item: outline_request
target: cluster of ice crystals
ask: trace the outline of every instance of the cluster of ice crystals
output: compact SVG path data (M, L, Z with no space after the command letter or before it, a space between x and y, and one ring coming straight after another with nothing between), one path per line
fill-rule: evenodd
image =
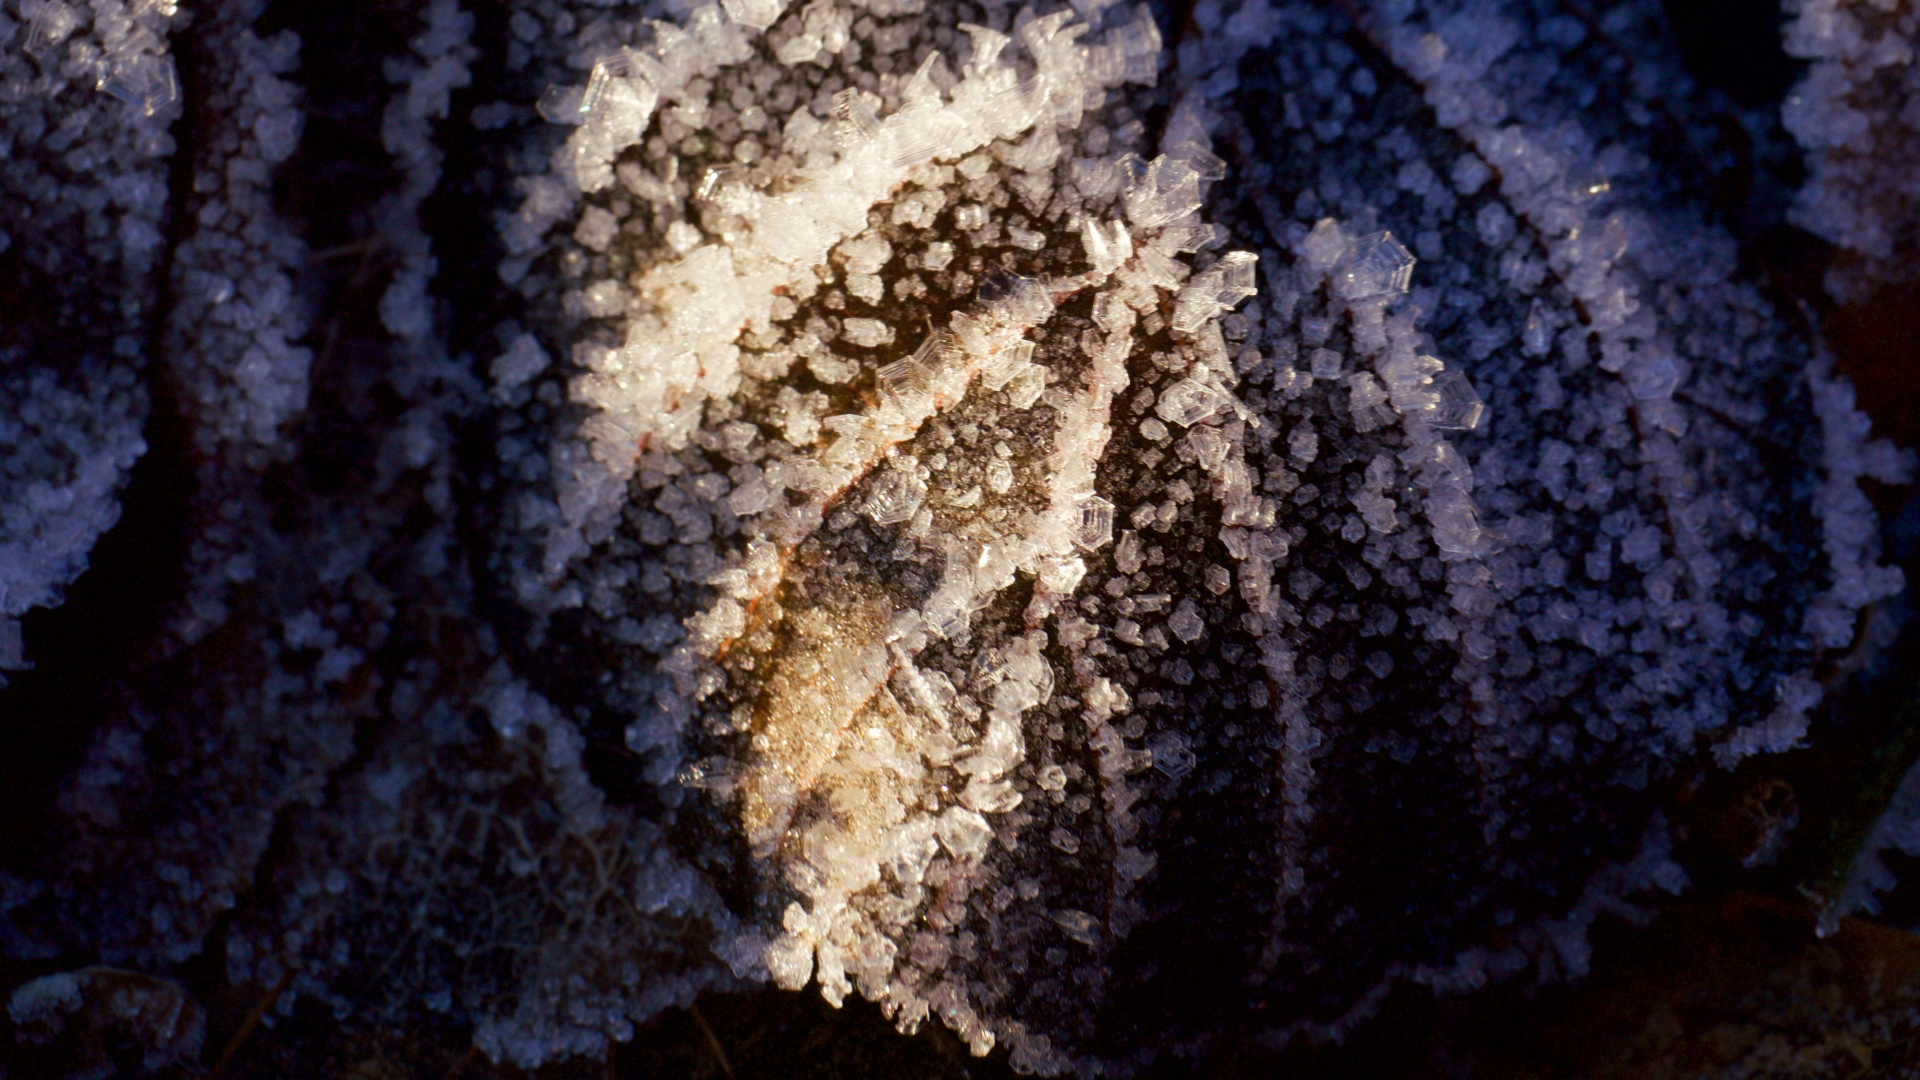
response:
M25 371L0 399L8 409L0 419L0 447L6 447L6 463L0 475L7 497L0 514L0 672L24 665L17 619L31 608L58 604L63 588L85 568L92 543L119 517L118 494L127 472L145 448L139 425L141 403L131 379L103 373L81 391L66 389L53 374Z
M898 22L894 46L918 41L895 77L834 88L799 50L823 4L772 24L781 71L726 56L707 93L726 102L726 78L745 80L808 174L784 185L735 151L731 166L657 155L674 140L648 144L637 177L706 176L690 193L700 236L671 221L658 254L638 254L642 303L623 312L622 347L593 354L573 396L600 410L583 428L592 456L570 460L651 491L665 565L695 571L662 595L690 600L684 639L666 649L648 695L685 727L643 738L668 771L721 797L760 859L768 897L788 896L778 927L745 927L723 949L737 972L763 971L785 986L816 980L833 1001L857 987L911 1027L936 1011L982 1051L1007 1037L1047 1063L1047 1038L1024 1043L977 983L937 959L975 914L966 899L1038 812L1022 792L1039 708L1065 719L1088 692L1081 736L1108 765L1099 780L1075 766L1073 786L1094 785L1126 868L1108 898L1078 902L1070 939L1105 950L1133 917L1127 895L1154 860L1131 844L1126 775L1151 757L1105 728L1128 696L1087 662L1058 668L1090 642L1077 614L1056 632L1035 628L1075 595L1113 534L1115 509L1097 470L1142 319L1172 349L1160 305L1176 307L1175 332L1218 339L1217 319L1256 291L1254 257L1241 251L1212 256L1192 280L1187 256L1220 243L1197 213L1222 164L1197 144L1144 161L1139 122L1094 118L1122 85L1155 82L1159 32L1143 10L1106 10L1083 24L1071 12L987 11L978 20ZM1230 364L1195 366L1189 426L1226 407ZM746 424L758 432L723 476L707 471L714 424ZM564 494L573 484L619 502L624 491L561 474L563 521L584 525L604 514ZM732 764L677 766L676 750L692 741L731 748ZM541 567L551 577L588 548L556 533ZM720 520L692 512L746 487L753 510ZM1180 641L1198 640L1200 618L1190 605L1173 617ZM583 177L581 221L612 211ZM1002 598L1020 580L1035 583L1023 617ZM1060 783L1046 804L1096 805ZM879 31L857 23L843 54ZM612 568L592 555L575 576ZM1097 936L1087 910L1111 912Z
M284 77L298 62L299 41L289 32L262 40L234 10L210 9L198 37L206 54L222 65L227 75L197 107L196 119L225 134L194 149L192 195L177 211L189 222L171 256L172 305L164 340L167 375L181 391L180 407L191 426L199 463L198 519L206 524L191 553L194 595L180 625L188 639L206 634L226 618L226 591L253 578L255 561L248 549L262 528L258 507L262 472L292 452L284 429L307 404L312 350L298 342L308 333L306 305L296 286L306 246L273 207L273 173L295 152L305 121L297 88Z
M0 253L18 266L19 279L10 283L5 338L0 348L0 618L0 672L23 666L18 618L31 608L58 604L66 586L85 568L92 544L119 516L118 493L132 464L147 448L141 432L148 400L134 373L145 359L157 295L153 274L163 243L170 125L180 113L168 39L172 5L105 2L80 6L37 0L0 12L0 203Z
M1827 288L1843 301L1862 301L1880 284L1911 279L1914 254L1920 251L1920 180L1909 165L1920 153L1920 17L1920 6L1905 0L1797 0L1787 6L1793 17L1785 30L1788 53L1810 62L1804 77L1785 99L1782 120L1809 155L1811 177L1798 196L1793 220L1848 252L1829 272Z

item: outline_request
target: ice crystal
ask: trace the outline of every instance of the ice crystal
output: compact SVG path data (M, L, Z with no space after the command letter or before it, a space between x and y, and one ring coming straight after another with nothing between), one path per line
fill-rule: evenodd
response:
M1437 429L1444 430L1473 431L1479 427L1484 418L1485 406L1465 375L1457 370L1448 369L1440 372L1431 382L1432 391L1438 401L1431 407L1431 425Z
M1335 278L1337 291L1350 301L1401 295L1409 291L1416 259L1390 232L1382 231L1357 240L1345 256Z

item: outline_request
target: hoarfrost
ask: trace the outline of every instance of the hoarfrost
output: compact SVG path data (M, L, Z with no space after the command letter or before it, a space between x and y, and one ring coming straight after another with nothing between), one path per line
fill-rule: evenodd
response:
M33 93L0 113L8 148L67 138L83 155L0 154L0 247L79 306L29 314L0 348L0 668L32 659L18 620L77 576L138 456L153 369L179 391L194 473L187 593L167 632L186 690L134 701L99 724L35 872L68 909L13 936L136 966L182 963L223 925L227 976L364 1016L400 1017L420 1002L473 1025L482 1052L528 1066L602 1049L700 992L758 981L877 1001L904 1030L931 1019L1035 1072L1133 1071L1235 1015L1294 1034L1341 1035L1398 978L1450 987L1521 969L1578 970L1592 918L1632 890L1683 886L1647 788L1679 763L1780 751L1818 735L1821 668L1901 576L1880 564L1862 481L1904 475L1800 327L1740 275L1733 242L1699 205L1693 167L1644 117L1698 107L1645 2L1584 31L1526 4L1200 4L1173 51L1148 7L1025 8L760 0L622 8L568 0L511 0L501 41L454 0L392 13L375 115L387 189L363 209L309 208L352 240L312 252L272 193L305 140L296 38L255 34L252 4L210 4L190 30L205 61L183 87L168 56L169 6L35 3L3 71ZM1798 212L1881 280L1909 268L1910 193L1885 174L1911 6L1805 3L1791 40L1816 61L1786 120L1817 157ZM310 266L351 259L375 320L309 322ZM1119 1033L1100 1019L1118 988L1168 996L1164 1031ZM167 124L185 108L204 136L170 174ZM16 999L34 1017L69 1008L58 980ZM1350 875L1348 865L1410 849L1422 865ZM483 71L502 84L466 117L452 107ZM504 259L461 267L488 221ZM1171 994L1202 970L1226 997ZM1650 46L1618 80L1619 42ZM1499 954L1477 928L1509 925Z

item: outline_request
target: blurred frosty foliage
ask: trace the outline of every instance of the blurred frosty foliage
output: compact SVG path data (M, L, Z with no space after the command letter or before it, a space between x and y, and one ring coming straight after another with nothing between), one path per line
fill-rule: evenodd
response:
M1038 5L910 0L433 0L413 6L10 0L0 11L0 656L43 768L13 799L0 909L14 1031L87 1075L207 1060L202 985L268 988L268 1025L319 1008L356 1031L432 1022L469 1032L478 1055L525 1068L593 1056L701 993L775 987L871 1001L903 1032L933 1022L1022 1072L1137 1071L1198 1056L1223 1031L1275 1046L1354 1033L1398 985L1447 991L1586 972L1595 918L1686 887L1672 792L1811 741L1904 582L1881 558L1869 489L1906 481L1907 455L1872 438L1811 317L1757 281L1712 195L1730 150L1792 132L1812 167L1792 218L1848 251L1828 280L1840 301L1914 272L1914 18L1900 0L1799 4L1785 41L1814 62L1780 113L1735 106L1687 75L1658 4L1509 0ZM127 493L129 537L168 536L132 603L59 604ZM1879 854L1920 834L1894 815L1869 832L1828 926L1890 883Z

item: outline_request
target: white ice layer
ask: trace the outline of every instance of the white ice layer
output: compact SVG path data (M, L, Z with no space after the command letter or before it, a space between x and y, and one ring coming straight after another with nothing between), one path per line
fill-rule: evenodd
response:
M774 316L777 299L836 245L865 228L869 210L925 163L958 159L997 139L1010 139L1035 128L1043 133L1077 125L1089 95L1150 74L1159 43L1150 21L1124 24L1095 47L1079 42L1087 29L1064 11L1027 22L1018 35L1036 72L1024 81L1005 54L1013 39L985 27L972 27L973 53L955 82L936 53L926 61L900 92L905 104L882 121L854 89L836 97L838 152L832 164L780 196L731 186L723 176L702 182L739 219L742 235L694 245L682 258L658 266L637 282L623 347L595 350L573 396L597 410L587 429L594 461L567 463L561 477L576 495L563 501L564 522L550 549L548 572L556 572L579 543L574 538L613 486L590 475L604 469L615 483L631 478L642 450L681 447L700 421L706 400L731 394L739 382L739 337L744 331L765 332ZM599 190L612 180L604 160L641 140L656 102L684 94L700 69L742 61L750 28L731 23L711 4L695 11L686 41L669 28L648 53L630 51L595 68L595 81L613 87L584 97L585 123L568 148L595 164L583 168L576 159L574 179L582 193ZM535 192L521 220L539 222Z
M1920 250L1920 176L1910 164L1920 156L1920 6L1908 0L1794 0L1786 5L1793 17L1784 30L1788 54L1809 61L1805 76L1786 97L1782 120L1809 155L1811 176L1796 198L1793 221L1844 249L1848 256L1836 261L1826 280L1830 292L1844 302L1865 301L1877 286L1911 278L1915 252Z
M25 399L14 412L0 413L0 447L7 448L6 499L0 506L0 671L24 665L18 618L32 608L58 605L64 588L87 567L87 554L96 539L119 519L118 494L128 471L146 448L137 416L101 416L101 403L63 388L43 372L27 382Z
M259 476L271 462L290 453L285 424L307 406L312 350L296 343L307 334L307 311L294 283L308 252L293 228L274 211L274 173L296 150L305 122L298 89L285 77L299 63L299 40L289 31L262 40L232 9L209 9L202 15L200 46L227 74L203 104L206 125L229 134L196 148L191 199L181 211L191 223L173 258L174 303L165 340L165 361L178 387L200 461L198 498L206 528L195 538L193 591L181 629L189 641L211 630L226 617L225 590L252 578L256 561L249 547Z
M171 125L179 115L178 86L168 40L175 13L173 4L108 1L72 5L56 0L29 0L0 13L0 250L30 274L20 284L66 291L60 301L4 313L14 340L27 344L0 350L0 617L0 671L24 665L19 616L31 608L57 605L67 585L84 570L93 544L119 517L118 494L133 463L144 451L145 392L134 375L146 352L156 297L153 273L163 245Z
M1590 140L1575 130L1537 131L1520 122L1498 122L1507 112L1486 73L1518 40L1517 27L1499 20L1448 18L1433 29L1416 22L1378 25L1373 31L1410 75L1419 80L1438 117L1499 172L1501 196L1546 248L1548 267L1583 306L1585 323L1581 329L1603 370L1620 377L1627 391L1647 470L1670 515L1666 530L1694 595L1711 610L1727 569L1685 514L1698 513L1683 442L1690 422L1680 401L1687 384L1689 361L1675 345L1683 328L1667 324L1647 297L1649 267L1641 265L1635 237L1658 237L1663 225L1633 208L1615 207L1601 219L1593 211L1594 199L1609 186L1579 161ZM1831 478L1821 509L1835 585L1814 608L1809 626L1828 648L1861 607L1899 591L1899 571L1874 566L1877 540L1860 515L1864 500L1852 481L1879 468L1858 463L1865 421L1817 372L1810 375L1829 446L1826 465ZM1819 694L1805 676L1782 676L1781 707L1766 720L1733 733L1716 752L1729 765L1751 752L1783 749L1796 741ZM1597 553L1589 574L1604 577L1604 553ZM1891 451L1874 451L1875 462Z

